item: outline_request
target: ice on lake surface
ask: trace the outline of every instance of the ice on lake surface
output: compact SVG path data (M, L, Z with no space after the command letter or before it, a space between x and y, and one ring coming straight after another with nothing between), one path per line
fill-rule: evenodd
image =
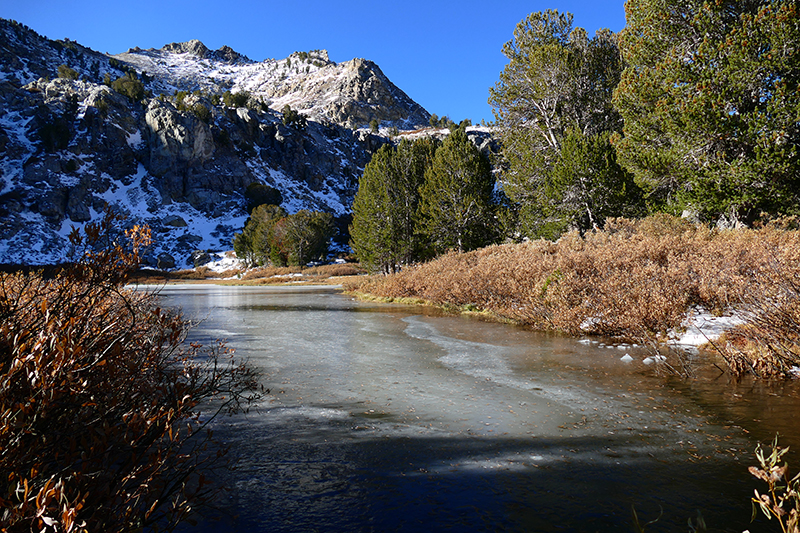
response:
M252 288L193 285L160 289L166 305L180 306L187 317L199 320L190 339L206 342L221 338L263 372L262 383L272 392L255 411L216 423L216 435L230 444L239 468L224 477L230 489L193 531L607 531L632 530L632 505L644 522L665 514L648 531L686 530L687 521L701 511L710 527L724 531L758 531L763 524L750 522L750 496L757 485L747 472L755 445L752 408L770 394L731 386L726 378L702 379L689 383L659 375L643 361L649 354L642 347L623 346L633 361L620 361L620 352L572 339L503 325L421 311L414 307L358 302L331 289L302 287ZM780 396L798 406L796 388ZM736 395L755 394L745 406L735 403ZM762 427L763 439L775 428Z

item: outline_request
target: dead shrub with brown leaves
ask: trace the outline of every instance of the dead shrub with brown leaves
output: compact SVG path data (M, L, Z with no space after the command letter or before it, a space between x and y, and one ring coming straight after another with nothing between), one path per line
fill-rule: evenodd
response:
M581 236L575 232L565 235L558 242L540 241L494 246L464 254L453 253L389 276L373 276L361 282L348 285L348 290L390 298L422 298L435 304L455 307L474 306L539 329L556 330L575 335L590 334L651 341L680 326L693 305L720 313L757 298L763 303L766 295L775 293L769 286L777 274L794 280L800 271L800 233L770 226L755 230L718 230L692 224L669 215L659 215L640 220L610 219L603 230ZM762 320L775 323L774 317Z
M751 373L760 377L797 377L800 372L800 275L796 271L793 275L785 273L768 276L765 272L759 275L763 278L759 285L764 288L758 293L750 293L743 296L739 313L746 322L725 333L717 342L712 343L713 349L717 351L737 374Z
M100 225L87 224L85 237L73 231L71 238L82 260L50 278L39 273L0 274L0 531L141 531L144 527L171 529L198 502L211 496L213 490L202 474L204 466L218 457L213 451L201 452L211 441L205 425L218 411L243 407L255 397L256 378L250 367L235 363L223 345L207 351L198 346L184 347L185 324L179 315L160 309L153 295L124 290L128 274L138 263L139 250L149 243L149 229L136 227L126 233L127 242L114 232L118 219L109 213Z

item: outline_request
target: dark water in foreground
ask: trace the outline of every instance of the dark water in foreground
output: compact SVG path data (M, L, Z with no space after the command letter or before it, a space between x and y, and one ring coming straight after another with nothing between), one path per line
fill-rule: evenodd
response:
M422 315L420 309L356 302L327 288L240 288L193 285L161 288L166 305L182 307L187 317L203 320L192 333L192 340L227 339L229 345L263 371L263 384L273 392L256 411L218 423L215 435L232 444L239 468L226 479L232 490L218 504L219 510L190 531L338 532L349 531L633 531L632 505L643 523L664 515L646 531L688 531L687 521L701 511L710 531L775 531L779 526L762 518L751 524L750 496L758 483L747 472L757 440L768 440L779 430L783 444L800 447L800 431L794 418L800 411L798 383L774 387L747 381L734 384L716 370L689 382L660 376L641 362L647 354L634 346L613 347L457 317ZM619 360L626 352L635 359L629 364Z

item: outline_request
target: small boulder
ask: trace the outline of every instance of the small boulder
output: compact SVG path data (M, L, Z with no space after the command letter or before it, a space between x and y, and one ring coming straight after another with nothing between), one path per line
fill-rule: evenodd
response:
M157 268L163 270L167 270L175 268L175 261L173 257L169 253L163 252L157 256Z
M194 268L197 268L211 262L213 259L211 255L205 250L196 250L191 253L190 260L190 264L193 264Z

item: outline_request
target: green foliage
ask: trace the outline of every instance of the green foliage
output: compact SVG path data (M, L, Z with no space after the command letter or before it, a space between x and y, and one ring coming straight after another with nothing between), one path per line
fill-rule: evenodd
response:
M129 71L128 73L113 81L110 85L113 90L127 97L132 101L137 102L142 100L145 95L144 85L137 78L135 72Z
M268 185L258 182L254 182L247 186L244 195L247 212L252 215L252 211L257 207L261 205L280 205L283 201L280 191Z
M333 218L330 213L301 210L278 221L273 228L273 237L271 253L272 263L278 265L295 265L302 266L312 261L323 260L328 252L330 241L334 231Z
M57 72L59 78L74 80L77 80L79 77L79 73L65 64L63 64L58 66Z
M440 118L437 114L432 114L429 120L430 126L434 128L449 128L452 132L457 126L449 117L445 116Z
M459 128L451 133L436 152L431 166L425 170L425 181L422 187L419 209L419 228L427 237L435 252L441 253L453 248L460 252L474 249L494 241L494 222L492 206L492 195L495 182L488 159L471 143L463 129Z
M378 120L373 118L370 122L370 129L372 133L378 133L379 129L379 124L380 124Z
M687 205L712 221L721 214L750 221L762 211L775 214L796 213L800 204L800 122L796 119L800 113L800 71L797 67L797 44L800 40L800 28L797 3L792 0L755 1L633 0L626 4L627 26L620 35L620 45L627 65L614 100L625 120L624 136L618 142L620 161L633 172L638 182L647 189L652 204L676 210Z
M602 227L606 218L624 216L640 216L645 214L641 191L635 183L632 175L617 164L615 148L610 142L610 131L588 137L576 130L570 130L562 140L560 157L554 162L553 169L537 192L537 217L523 217L523 223L527 234L553 238L570 229L585 230Z
M191 112L197 116L202 122L209 123L211 119L211 111L203 104L198 102L191 106Z
M286 212L280 206L263 204L254 208L241 233L234 235L233 246L238 258L244 261L247 267L269 263L272 250L273 234L273 228L278 221L287 216Z
M283 115L282 120L283 124L289 127L301 130L305 130L307 126L307 120L306 116L292 109L290 105L286 104L282 110Z
M756 490L752 503L754 520L757 513L757 506L769 520L776 518L783 533L795 533L800 530L800 473L796 474L793 478L789 478L787 463L780 464L789 449L779 447L777 435L770 445L770 454L766 456L760 444L756 447L756 455L759 465L749 467L749 473L768 484L767 492L763 495Z
M226 91L222 96L222 103L227 107L233 107L237 108L242 107L246 107L250 99L250 93L242 91L242 92L231 93L230 91Z
M424 248L422 236L418 233L417 222L421 187L424 181L425 170L431 165L436 148L436 142L431 139L422 139L412 143L404 139L396 149L386 144L376 152L359 180L359 187L353 205L353 222L350 228L351 244L362 264L373 271L391 272L406 264L419 260L423 255Z
M203 122L208 123L211 121L212 115L210 109L202 103L198 101L192 104L186 104L185 100L190 94L186 91L177 91L175 95L176 106L179 111L192 113ZM192 94L196 97L200 97L201 93L198 91Z
M327 254L330 240L334 230L332 214L302 210L290 216L281 208L275 205L259 205L252 212L242 233L235 235L233 241L234 251L248 266L272 264L276 266L297 265L304 265L311 261L322 259Z
M550 10L531 14L515 27L513 40L504 45L503 52L510 61L489 93L500 132L507 169L503 177L503 188L510 198L519 204L523 229L531 236L561 232L576 221L577 205L587 217L589 227L603 220L594 213L620 215L612 208L620 206L617 198L630 192L627 179L620 172L605 132L621 129L621 119L612 106L612 93L618 81L622 68L615 35L607 30L599 30L591 40L583 28L573 28L571 15ZM620 185L621 189L595 194L586 187L591 183L602 183L604 188ZM600 163L601 168L591 170L586 164ZM635 195L629 201L635 204L639 199ZM614 200L611 204L603 204L603 199Z

